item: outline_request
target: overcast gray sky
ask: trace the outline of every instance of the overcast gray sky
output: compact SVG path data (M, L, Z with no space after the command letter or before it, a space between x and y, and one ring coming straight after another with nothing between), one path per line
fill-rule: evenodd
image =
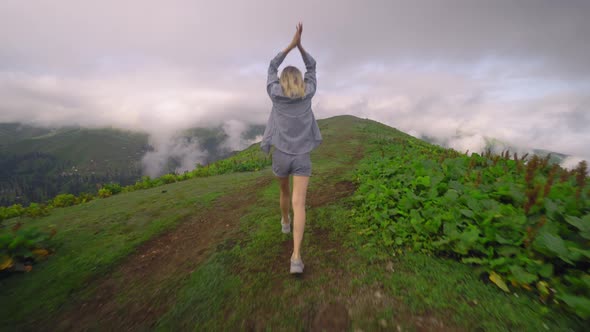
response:
M180 128L216 124L265 123L271 107L265 88L267 66L272 57L290 42L298 20L304 23L303 44L317 60L318 89L313 105L317 119L347 113L375 119L414 135L425 135L446 139L460 132L463 138L450 140L452 147L476 151L483 146L484 135L522 146L548 149L587 159L590 155L590 42L590 1L435 1L333 1L226 1L166 1L64 0L44 1L2 0L0 4L0 122L18 121L36 124L78 124L86 126L110 125L156 132L168 132ZM299 55L295 49L280 67L291 64L304 68Z

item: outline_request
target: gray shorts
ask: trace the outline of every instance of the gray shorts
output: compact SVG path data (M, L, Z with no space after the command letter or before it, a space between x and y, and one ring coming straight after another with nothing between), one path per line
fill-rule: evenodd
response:
M274 174L279 177L286 177L291 174L295 175L304 176L311 176L311 164L310 153L301 154L295 155L286 153L279 150L275 148L272 154L272 169Z

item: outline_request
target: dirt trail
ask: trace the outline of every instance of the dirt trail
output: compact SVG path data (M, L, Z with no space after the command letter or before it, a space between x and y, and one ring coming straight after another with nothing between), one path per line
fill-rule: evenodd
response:
M269 286L268 295L275 297L283 297L285 292L285 278L289 277L303 281L310 281L317 278L326 278L332 282L321 291L327 299L331 297L332 301L321 303L315 308L306 313L301 318L307 331L346 331L350 325L350 311L345 304L343 299L334 300L330 295L334 290L347 288L352 275L333 263L346 253L349 249L342 246L340 241L332 238L329 230L314 225L313 221L307 220L304 235L311 240L307 242L310 248L301 248L306 252L314 252L314 255L309 255L304 259L305 265L305 272L301 275L288 276L288 263L292 253L293 241L292 237L287 237L283 244L280 255L276 257L271 267L273 279ZM364 152L362 145L358 145L352 156L351 160L339 167L330 170L330 175L323 181L321 186L309 191L307 195L307 211L308 217L312 209L330 204L353 194L356 189L355 184L349 181L330 181L336 179L351 168L359 160L363 158ZM252 313L250 319L243 323L248 331L265 331L269 328L267 324L270 313L258 310ZM290 298L289 301L306 301L307 293L301 292L297 298ZM346 138L353 139L354 135Z
M88 298L70 303L51 321L38 322L33 330L51 330L70 331L103 330L129 331L153 329L159 318L174 305L179 285L226 240L245 235L238 233L240 216L246 214L249 207L255 203L260 189L272 183L273 177L267 176L258 179L252 184L241 190L219 198L210 207L191 219L183 221L174 229L147 241L108 274L96 278L88 282L90 289L73 294L71 298L84 298L83 294L93 294ZM351 249L343 247L340 240L333 237L330 231L310 222L306 227L304 236L309 238L307 251L316 253L305 258L305 273L298 277L288 276L288 263L292 250L292 238L286 238L281 252L271 264L273 278L268 295L281 297L285 291L284 278L289 277L308 282L324 278L330 281L320 287L319 294L322 300L315 304L301 318L307 331L338 331L350 329L351 317L373 313L377 308L396 307L400 309L398 318L420 331L446 330L442 322L426 317L416 317L403 313L403 308L393 299L377 295L382 291L378 285L350 292L342 292L350 288L351 280L359 275L360 271L351 271L339 259L343 256L347 256ZM352 194L356 188L352 182L342 181L341 175L352 167L365 154L360 143L353 152L350 161L330 170L321 183L308 192L308 213L316 208L333 203ZM270 313L259 310L251 314L252 319L243 323L246 330L261 331L268 329ZM303 292L294 301L306 301L310 295ZM393 327L380 326L385 330Z
M300 318L306 331L348 331L352 326L352 317L374 317L375 313L386 308L396 308L396 322L394 327L383 320L373 329L383 331L396 330L400 331L409 326L416 331L461 331L461 329L451 326L446 326L442 320L430 315L418 316L413 314L399 300L383 295L387 293L382 284L367 286L350 291L352 280L361 276L365 271L350 270L347 261L341 258L351 256L352 249L342 245L341 239L334 237L330 230L314 224L313 220L307 220L304 237L309 239L304 249L305 271L302 275L288 276L288 263L292 252L293 244L292 238L287 238L283 243L282 250L271 266L272 279L266 296L283 298L289 292L288 301L292 303L308 302L312 299L321 299L313 304ZM326 181L317 189L308 193L308 213L317 207L328 205L353 194L356 188L354 183L346 181ZM244 322L245 329L249 331L265 331L271 328L268 324L272 315L267 308L261 308L251 313L248 321ZM319 288L307 289L300 287L297 295L293 296L287 289L285 278L308 283L320 279L327 280ZM330 171L330 178L337 178L364 156L362 146L358 146L351 161ZM386 270L391 269L390 262L377 267ZM305 255L309 251L312 255Z
M244 189L217 199L211 207L200 213L198 217L181 222L179 226L148 241L140 246L111 272L88 283L96 290L91 298L68 307L51 321L58 323L54 326L49 322L44 322L35 329L47 330L83 330L100 326L100 330L136 330L149 328L155 324L158 318L174 304L177 288L172 286L188 276L230 233L238 228L240 216L254 203L261 188L271 183L272 177L263 177ZM152 293L141 292L132 297L132 301L125 303L119 303L118 295L125 292L133 294L133 285L141 285L140 290L151 289ZM164 283L171 287L161 287ZM144 287L151 284L154 287Z
M71 298L82 298L72 303L68 303L60 313L50 321L36 322L34 330L56 330L75 331L92 329L111 330L139 330L150 329L157 321L175 302L177 289L173 284L183 284L182 280L186 278L227 238L236 236L240 217L245 214L248 207L255 203L260 189L270 184L274 179L268 176L259 179L244 189L217 199L212 206L191 219L182 222L172 230L161 234L141 245L110 272L87 282L89 289L78 292L79 296L74 294ZM308 203L311 208L328 204L351 194L355 189L353 183L342 181L335 183L326 183L308 193ZM349 168L362 157L363 149L359 147L355 152L351 162L332 170L330 174L336 176ZM310 261L305 274L306 278L313 278L315 262ZM322 243L329 243L327 235L318 230L317 236L324 239L317 239ZM284 276L284 265L279 272L277 264L277 274ZM89 298L82 299L85 292L92 294ZM144 289L150 289L151 293L145 293ZM292 241L287 243L292 249ZM285 252L291 251L285 247Z

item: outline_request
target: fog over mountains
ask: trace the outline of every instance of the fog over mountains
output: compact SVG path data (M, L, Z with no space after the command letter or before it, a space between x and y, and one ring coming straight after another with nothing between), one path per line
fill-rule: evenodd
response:
M156 177L166 173L181 173L232 155L236 151L244 149L259 139L265 127L235 123L209 128L194 128L174 133L160 142L147 133L109 128L92 129L77 127L44 128L14 123L0 123L0 206L18 203L41 202L60 193L68 193L95 192L98 187L110 182L114 182L124 185L133 184L143 176Z
M285 2L249 1L198 1L176 0L159 2L103 0L99 2L42 0L33 2L7 0L0 3L0 99L0 122L19 122L40 126L75 125L96 128L108 126L150 133L150 144L157 148L149 159L155 166L164 154L179 155L196 148L189 142L175 140L175 132L198 127L237 127L251 124L264 125L271 107L265 88L267 66L271 58L289 43L297 21L304 21L303 45L317 59L318 90L312 105L318 119L344 113L374 119L414 135L432 137L458 150L478 151L486 145L487 136L523 149L541 149L560 152L578 159L590 159L590 65L590 44L586 39L590 34L589 1L439 1L341 0ZM289 54L282 66L293 65L304 68L298 53ZM204 155L196 151L183 162L192 163Z

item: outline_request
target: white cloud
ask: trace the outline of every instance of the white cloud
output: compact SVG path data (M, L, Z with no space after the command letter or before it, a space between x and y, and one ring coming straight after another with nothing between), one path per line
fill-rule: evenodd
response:
M244 149L254 143L262 140L262 136L257 136L253 139L246 139L241 136L248 128L248 124L242 121L234 120L233 119L225 122L222 127L224 131L228 136L224 142L222 147L230 151L239 151Z
M313 104L317 119L345 113L372 118L407 132L449 140L459 130L468 135L452 144L476 152L482 137L494 137L519 146L541 148L578 156L590 156L590 118L587 114L590 103L590 45L586 40L590 27L586 15L590 10L590 2L574 1L567 4L532 1L355 1L351 0L301 1L296 4L258 0L248 1L105 1L43 0L33 2L6 0L0 3L0 122L17 121L39 124L78 124L86 126L112 126L149 131L154 140L168 141L175 131L189 127L225 124L232 134L239 124L265 123L271 105L265 92L266 69L271 58L289 42L297 21L304 21L303 44L318 62L318 90ZM292 64L304 68L299 55L295 51L287 56L283 66ZM234 134L230 146L237 147L243 143Z
M142 158L142 162L144 174L153 177L161 175L167 168L167 164L170 159L176 161L179 165L174 171L180 174L194 169L197 164L202 164L207 156L206 151L201 151L198 141L191 141L186 138L175 136L167 136L154 138L153 135L150 139L150 144L154 147L154 151L148 151Z
M570 169L575 169L581 161L585 160L588 161L588 158L583 158L575 156L571 156L566 158L561 162L560 166L566 169L572 170Z

